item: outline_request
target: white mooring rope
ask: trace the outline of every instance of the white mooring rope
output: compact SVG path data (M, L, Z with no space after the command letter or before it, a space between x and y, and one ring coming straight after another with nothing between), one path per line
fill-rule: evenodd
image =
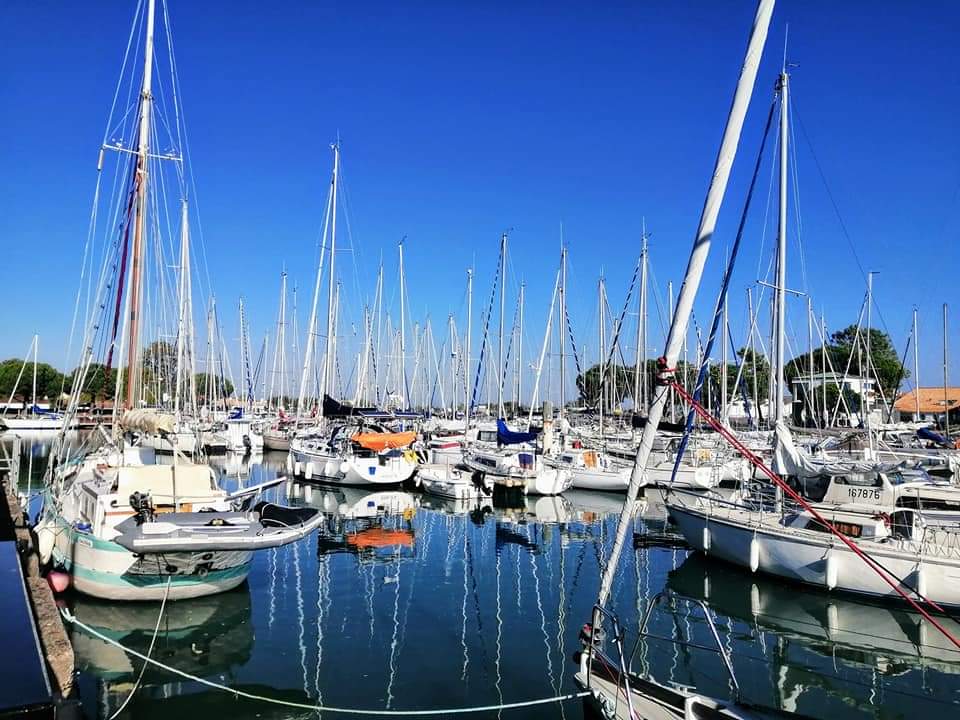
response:
M474 707L410 710L365 709L330 706L290 701L258 695L237 689L193 675L165 664L139 652L101 633L79 620L67 608L61 608L61 614L65 620L91 635L108 643L141 660L171 673L214 689L221 690L234 696L271 704L319 712L324 712L373 716L430 716L464 714L505 710L563 702L582 698L592 694L587 691L531 700Z

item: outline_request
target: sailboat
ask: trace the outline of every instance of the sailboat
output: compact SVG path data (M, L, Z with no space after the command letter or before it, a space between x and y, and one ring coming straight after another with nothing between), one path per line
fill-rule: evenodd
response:
M136 142L118 141L101 149L101 168L106 150L116 151L127 213L116 237L108 237L108 250L117 262L104 262L108 276L97 282L98 302L94 302L79 368L74 375L67 420L75 416L94 356L94 347L106 348L106 368L112 367L114 346L120 347L116 388L117 401L111 435L100 425L77 451L66 445L63 432L57 437L47 471L43 508L35 529L42 559L69 574L76 591L110 600L150 600L191 598L222 592L240 585L249 574L253 550L291 543L312 533L324 519L318 510L286 508L256 501L265 484L229 494L218 486L213 469L184 456L176 447L178 417L142 406L145 389L141 331L145 330L146 300L155 296L146 293L148 244L161 245L160 224L148 219L148 203L159 203L160 194L147 192L152 175L162 176L164 162L176 163L181 182L183 158L175 151L159 155L151 129L154 101L152 86L156 0L149 0L137 9L133 28L144 27L144 66L135 121L127 128ZM160 436L173 444L172 463L159 465L154 449L138 443L141 437ZM169 87L178 87L175 76Z
M671 390L672 378L686 333L693 304L702 275L752 93L772 14L774 0L759 0L744 62L726 124L677 305L670 327L662 359L658 362L660 375L636 453L634 469L618 523L616 536L603 573L591 623L582 632L583 649L579 654L578 685L591 693L587 701L606 717L629 718L638 717L681 720L692 717L739 718L747 719L784 717L783 713L747 704L737 694L732 700L709 697L692 688L677 688L657 681L648 674L642 675L632 669L617 618L606 607L617 575L619 560L632 529L636 498L645 481L644 474ZM728 655L718 640L717 644L726 665L732 686L739 691ZM615 658L601 640L604 626L609 627ZM705 615L712 628L713 622L708 610Z
M29 361L25 360L13 385L9 398L0 416L0 432L9 431L56 431L62 429L64 422L63 415L59 413L41 409L37 403L37 374L39 343L39 335L34 335L27 358L32 352L33 360L32 393L30 407L14 416L8 416L7 411L12 403L13 397Z

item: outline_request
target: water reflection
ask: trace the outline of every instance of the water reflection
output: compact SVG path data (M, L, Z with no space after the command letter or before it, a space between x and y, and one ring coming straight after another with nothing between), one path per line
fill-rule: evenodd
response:
M254 646L254 631L251 619L251 596L247 586L230 592L189 601L168 603L159 627L152 655L154 659L184 672L230 684L236 677L236 671L250 661ZM123 703L140 674L143 663L114 645L72 625L69 633L74 647L77 668L83 675L98 679L95 702L98 716L110 716ZM160 603L111 603L76 595L71 598L72 611L80 621L109 638L141 653L147 653L157 624ZM189 684L161 669L147 664L139 688L129 708L131 716L153 700L190 691Z
M282 482L267 492L271 500L322 508L328 522L318 537L256 555L248 583L236 593L171 604L162 625L154 656L188 672L279 699L350 707L403 709L470 706L574 692L572 653L579 648L578 629L588 620L622 504L622 495L576 491L554 498L528 497L514 507L496 507L491 499L462 503L415 493ZM614 608L633 636L652 596L667 588L678 600L653 614L649 631L659 637L638 644L633 667L662 680L694 685L723 696L730 688L716 653L669 641L677 637L710 647L709 627L684 598L708 601L747 698L814 716L893 718L950 715L960 697L960 662L940 636L908 613L787 586L689 554L670 530L657 492L636 504L634 552L626 553L611 594ZM297 711L244 701L148 668L141 688L125 713L129 717L183 716L290 717ZM142 663L105 643L74 632L85 709L90 716L109 717L132 689ZM77 616L138 650L147 649L158 605L111 605L73 598ZM285 455L268 453L261 457L222 456L211 461L227 488L257 484L285 474ZM476 716L527 718L582 717L581 706L572 703ZM23 445L35 457L31 488L42 476L43 445Z

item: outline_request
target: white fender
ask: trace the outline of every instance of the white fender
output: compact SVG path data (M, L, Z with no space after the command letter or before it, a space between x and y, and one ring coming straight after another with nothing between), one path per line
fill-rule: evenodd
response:
M922 565L918 565L917 569L915 572L916 578L915 587L919 595L926 597L927 595L927 574L923 569Z
M304 473L304 477L308 480L312 479L313 475L313 462L307 462L305 468Z
M345 476L348 472L350 468L349 463L345 461L340 463L338 468L340 474Z
M56 534L53 528L49 522L45 521L37 525L36 530L38 545L38 552L40 557L41 563L45 565L50 561L55 543L56 538Z
M759 587L754 583L751 584L750 594L751 612L754 617L760 615L761 611L761 601Z
M309 503L312 501L312 497L313 487L307 484L304 489L304 498L305 502Z
M302 476L302 466L301 462L297 461L294 464L294 474L297 476Z
M709 552L710 548L710 543L711 539L710 528L705 525L702 531L702 543L704 552Z
M709 576L705 575L703 582L703 594L705 600L709 600L710 596L710 580Z
M828 552L826 557L825 582L827 589L832 590L837 586L839 571L839 557L837 552L831 549Z
M834 637L840 628L839 615L838 607L833 603L828 603L826 609L826 613L827 627L830 637Z
M293 472L294 470L294 462L292 456L288 453L286 461L286 468L288 473Z
M752 572L756 572L758 570L760 562L760 544L755 534L750 543L749 556L750 568Z

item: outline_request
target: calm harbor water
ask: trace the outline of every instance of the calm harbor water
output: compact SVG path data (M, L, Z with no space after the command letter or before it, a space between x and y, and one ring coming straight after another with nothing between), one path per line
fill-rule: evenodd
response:
M404 491L372 494L362 489L284 484L269 492L274 501L321 506L329 515L327 530L300 543L257 554L248 582L233 593L167 605L152 657L180 670L248 692L292 702L367 709L455 708L525 700L577 691L573 678L580 627L589 620L602 568L611 547L621 496L576 491L559 498L529 498L522 507L475 509ZM745 698L815 717L898 718L955 716L960 708L960 655L915 614L807 590L749 574L691 553L676 542L654 497L639 505L636 547L625 553L612 597L632 650L643 613L654 596L669 589L672 598L654 611L648 630L653 637L639 644L632 663L660 680L697 686L704 692L727 696L731 686L718 654L693 645L712 647L709 628L696 601L707 602ZM315 712L241 699L149 666L123 717L171 717L290 718L316 716ZM141 661L101 640L72 628L84 713L91 718L108 718L122 705L141 672ZM160 604L109 604L74 595L66 600L80 619L127 646L147 652ZM212 460L228 489L258 483L285 473L283 453L250 460L229 457ZM580 718L585 714L578 701L564 704L482 714L473 717ZM24 471L32 464L31 491L36 491L47 456L47 440L27 440L23 447Z

